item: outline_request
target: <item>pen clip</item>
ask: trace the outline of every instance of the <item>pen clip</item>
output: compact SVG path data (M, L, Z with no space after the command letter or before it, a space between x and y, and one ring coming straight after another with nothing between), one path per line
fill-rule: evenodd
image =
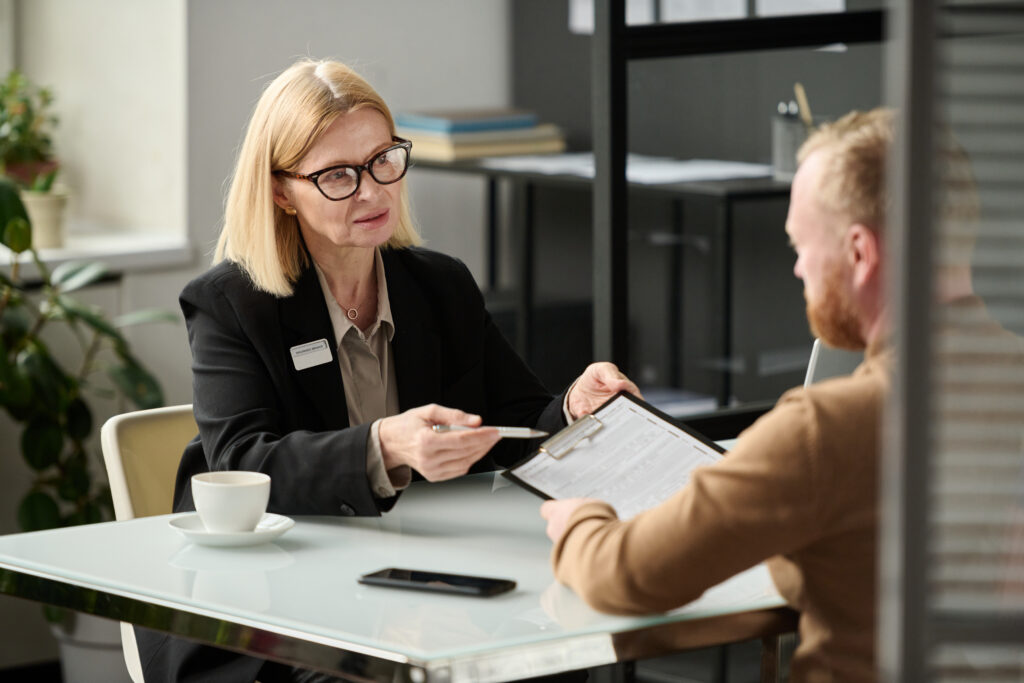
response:
M588 414L578 420L541 444L538 450L556 459L560 459L574 449L579 443L599 430L603 427L603 423L591 414Z

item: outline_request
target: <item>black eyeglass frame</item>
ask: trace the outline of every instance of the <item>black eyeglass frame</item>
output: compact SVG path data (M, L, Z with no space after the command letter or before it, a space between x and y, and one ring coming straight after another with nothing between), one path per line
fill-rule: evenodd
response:
M303 174L282 170L276 170L271 173L274 175L283 176L312 182L325 198L331 201L341 201L350 197L357 193L361 185L362 172L365 171L380 185L392 184L402 179L407 173L411 163L411 157L412 141L392 135L392 141L396 143L380 151L364 164L359 165L349 164L339 164L322 169L310 174ZM356 183L353 191L342 197L335 198L328 195L319 185L319 178L324 174L342 168L346 168L355 170ZM400 175L392 181L382 181L377 178L372 169L372 164L383 155L400 148L406 149L405 167Z

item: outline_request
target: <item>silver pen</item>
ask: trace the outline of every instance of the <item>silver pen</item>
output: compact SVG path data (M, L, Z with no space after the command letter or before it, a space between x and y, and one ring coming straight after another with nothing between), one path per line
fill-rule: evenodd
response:
M483 426L479 427L471 427L460 425L446 425L436 424L432 426L433 431L437 433L444 433L454 431L465 431L488 428L497 429L501 438L535 438L547 436L548 432L525 427L498 426L494 427Z

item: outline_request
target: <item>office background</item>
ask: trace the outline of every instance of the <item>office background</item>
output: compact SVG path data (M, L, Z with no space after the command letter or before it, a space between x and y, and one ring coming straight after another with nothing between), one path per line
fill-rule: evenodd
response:
M123 268L121 281L92 289L87 300L117 313L155 305L177 311L176 294L186 281L206 268L219 227L225 185L247 116L265 82L295 58L335 56L358 67L395 110L508 105L527 107L565 128L571 148L589 147L589 38L568 32L567 3L553 0L379 0L373 3L331 0L276 3L269 0L91 0L0 0L0 68L16 66L56 90L61 126L56 140L65 180L75 192L72 229L153 237L185 245L191 256L153 266L140 259ZM815 111L826 116L882 103L886 58L882 46L864 45L837 52L801 50L655 60L630 64L630 150L639 153L766 162L770 159L770 121L777 101L790 99L793 81L805 83ZM709 201L686 202L683 282L670 282L667 247L655 243L672 221L669 201L638 193L631 207L632 374L651 384L666 383L671 352L698 359L714 352L702 346L715 315L705 297L715 206ZM748 362L733 389L739 401L775 396L801 374L800 354L808 341L799 286L791 274L792 257L782 232L786 202L774 200L743 207L736 216L736 349ZM589 193L540 187L536 193L538 300L555 312L548 336L583 343L590 286ZM482 283L487 277L484 254L484 180L419 168L409 175L414 207L429 246L461 257ZM141 357L161 377L168 404L190 402L189 354L183 325L133 330L130 336ZM36 605L0 597L0 669L55 658L56 650ZM0 459L0 534L14 531L14 512L29 476L14 453ZM674 347L663 333L664 295L674 283L682 288L683 336ZM587 353L545 367L549 381L573 374L590 359ZM697 388L714 385L713 372L684 365L683 376ZM501 262L499 283L506 288L516 285L514 263ZM502 214L500 239L507 247L516 226L512 216ZM758 372L764 351L774 351L779 373ZM0 443L16 443L10 423L0 418ZM882 5L850 1L851 10ZM515 205L514 189L504 188L508 205Z
M589 37L569 32L567 3L544 0L385 1L365 3L307 0L284 5L267 0L159 1L8 0L0 5L10 35L4 59L55 90L61 123L56 140L64 181L72 187L71 229L156 236L186 243L193 257L171 265L126 268L120 283L94 288L89 301L115 312L154 306L177 310L176 294L186 281L206 268L221 218L223 194L246 119L265 82L296 58L333 56L351 63L375 85L394 110L514 105L530 108L564 128L573 149L589 148ZM842 52L795 51L649 61L630 67L632 151L670 156L769 161L771 117L777 100L790 100L793 80L803 80L818 111L827 114L876 105L880 97L880 47L867 45ZM737 302L738 338L753 358L762 347L797 351L789 372L765 377L752 372L754 387L737 384L740 399L775 396L799 377L807 339L799 287L791 275L791 256L782 231L786 201L748 204L737 213L736 270L742 295ZM668 249L648 243L644 235L666 231L671 208L665 200L642 198L632 209L635 330L636 375L649 384L665 384L669 353L696 358L716 314L705 296L714 205L699 201L686 203L685 225L701 248L684 250L686 335L673 350L663 332ZM536 196L538 299L555 314L534 355L552 389L591 360L588 350L567 358L545 353L546 339L589 350L587 297L590 288L589 193L540 188ZM484 281L484 180L415 168L409 178L415 212L428 245L464 259L479 281ZM131 342L162 381L168 404L191 402L189 356L184 326L132 329ZM53 657L55 650L36 606L5 598L0 615L0 668ZM0 532L14 531L14 511L29 478L19 458L0 459ZM507 259L499 265L499 283L513 288L516 268ZM719 373L689 369L686 378L712 387ZM515 221L503 214L501 240L508 245ZM7 424L0 423L7 444L16 438Z

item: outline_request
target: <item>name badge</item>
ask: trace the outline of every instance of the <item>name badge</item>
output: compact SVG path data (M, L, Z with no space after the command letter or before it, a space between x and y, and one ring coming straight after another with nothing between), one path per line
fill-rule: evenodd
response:
M319 340L291 347L290 351L295 369L299 371L326 363L331 362L332 356L328 343L326 339Z

